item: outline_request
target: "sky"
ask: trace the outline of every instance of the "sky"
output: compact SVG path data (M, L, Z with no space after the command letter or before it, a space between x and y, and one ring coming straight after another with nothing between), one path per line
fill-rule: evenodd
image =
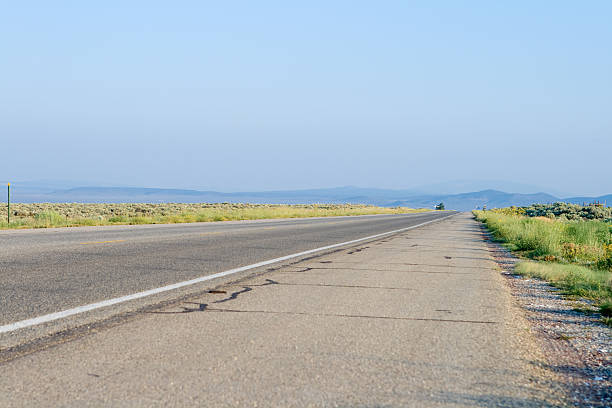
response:
M570 194L604 195L612 192L612 2L606 1L436 1L256 1L129 1L82 2L78 1L0 1L0 181L53 180L79 180L90 184L245 191L328 187L348 185L398 189L456 180L491 179L535 185Z

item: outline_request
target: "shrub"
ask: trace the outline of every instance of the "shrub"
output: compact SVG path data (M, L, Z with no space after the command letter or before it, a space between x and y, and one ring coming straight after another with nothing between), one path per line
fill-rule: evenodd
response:
M525 207L521 207L525 215L530 217L547 216L552 216L566 220L599 220L603 221L612 220L612 208L594 205L589 205L585 206L560 202L552 204L535 204Z

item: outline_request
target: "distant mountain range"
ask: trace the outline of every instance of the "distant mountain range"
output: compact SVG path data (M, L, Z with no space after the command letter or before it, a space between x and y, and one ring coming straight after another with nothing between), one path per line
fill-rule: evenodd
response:
M177 189L120 187L83 187L52 190L38 186L25 184L21 186L15 183L12 196L14 202L82 202L93 203L116 202L130 203L143 202L151 203L172 202L228 202L237 203L242 202L279 204L344 203L367 204L383 206L405 206L419 208L433 208L438 202L444 202L447 209L468 211L485 205L489 208L506 207L511 205L522 206L538 203L550 203L560 201L572 203L605 202L612 204L612 194L598 197L579 197L559 198L547 193L526 194L522 193L508 193L496 190L486 190L454 194L443 194L423 193L413 190L397 190L353 187L344 187L320 189L276 191L224 193L220 192Z

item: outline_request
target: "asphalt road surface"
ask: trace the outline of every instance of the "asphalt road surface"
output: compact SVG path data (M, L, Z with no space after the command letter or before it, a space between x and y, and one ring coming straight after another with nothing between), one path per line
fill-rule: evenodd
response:
M0 231L0 326L72 308L171 284L294 253L415 225L448 216L450 212L433 212L417 214L369 216L190 224L69 228L56 229Z
M223 284L167 304L135 312L115 324L106 324L77 336L54 335L53 347L43 347L18 354L0 353L0 407L168 406L245 407L406 407L422 408L501 407L531 408L567 406L563 382L550 367L558 363L545 360L536 341L482 235L481 226L468 214L459 214L415 228L345 246ZM83 288L102 279L114 288L129 287L134 290L240 264L417 223L443 214L270 222L229 225L157 227L102 237L108 240L127 239L104 248L88 243L86 251L73 249L79 244L71 238L63 253L78 264L72 267L63 257L56 261L70 270L69 280L86 268L92 272L78 281ZM95 285L110 297L126 292ZM217 231L224 228L219 239L193 235ZM85 257L100 259L100 268L80 260ZM86 288L86 301L94 300L95 289Z

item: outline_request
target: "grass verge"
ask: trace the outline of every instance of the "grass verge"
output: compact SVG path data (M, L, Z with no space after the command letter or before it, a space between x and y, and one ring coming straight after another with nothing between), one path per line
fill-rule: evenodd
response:
M474 211L476 218L484 223L493 234L495 238L505 243L507 247L525 257L533 259L554 262L578 264L592 268L612 271L612 225L602 221L560 221L543 217L532 218L518 215L506 215L489 211Z
M612 327L612 239L611 234L612 228L607 223L599 221L557 221L549 219L530 218L518 215L506 215L494 212L474 211L475 217L486 225L495 238L522 258L531 259L518 263L514 271L521 275L542 279L563 290L565 295L592 300L599 309L603 322Z

